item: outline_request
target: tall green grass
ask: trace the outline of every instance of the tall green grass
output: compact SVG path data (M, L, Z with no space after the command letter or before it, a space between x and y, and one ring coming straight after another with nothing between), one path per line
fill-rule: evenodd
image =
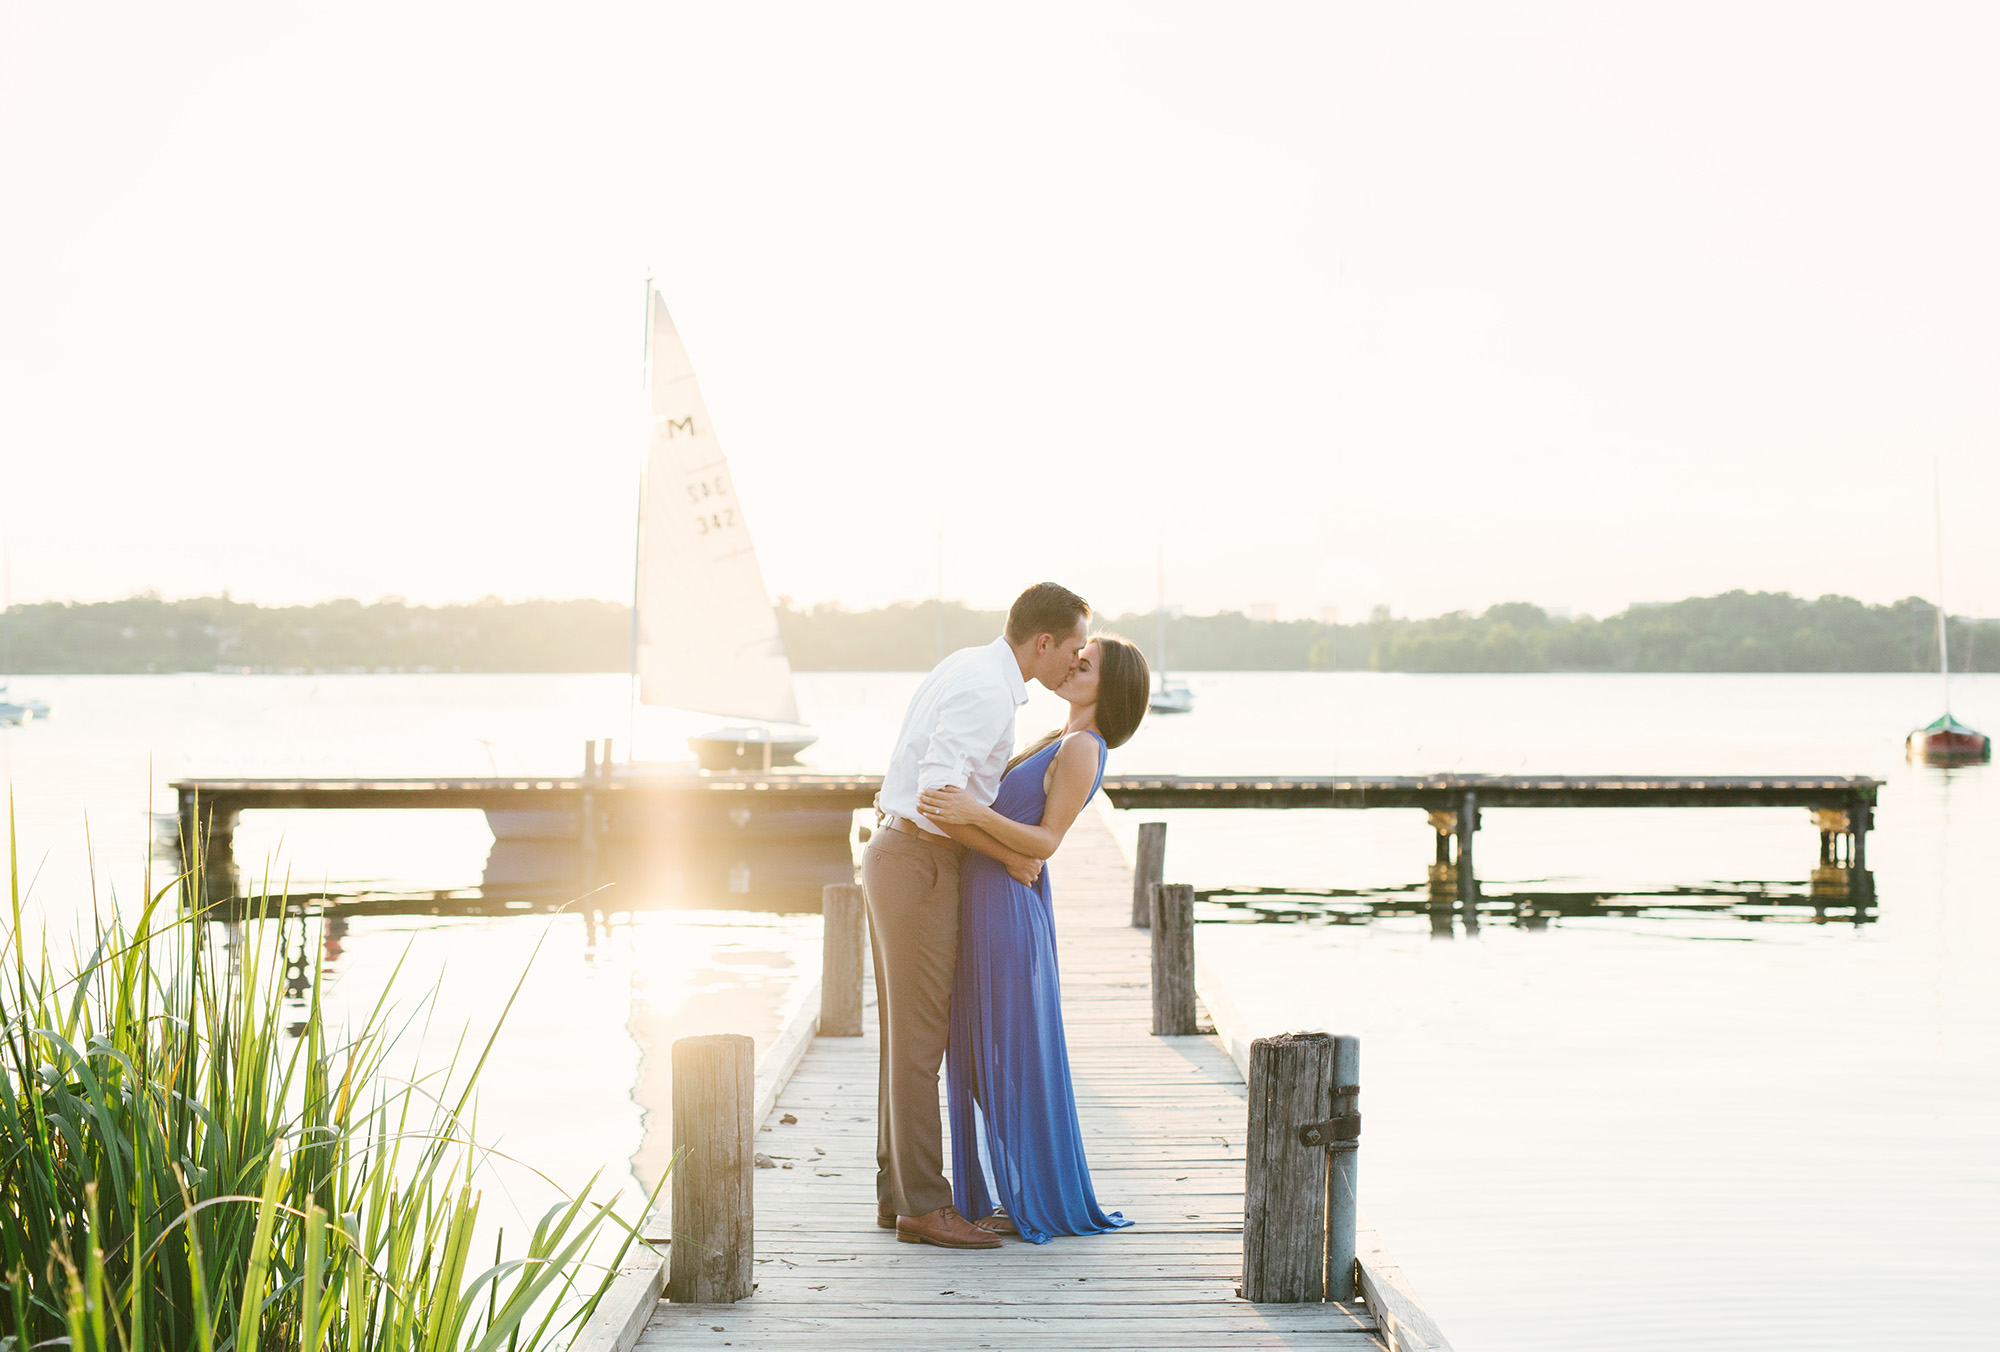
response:
M522 1252L473 1253L482 1153L471 1139L472 1091L493 1041L430 1075L398 1078L387 1064L398 1035L386 996L356 1029L329 1031L316 973L302 1027L279 999L283 961L274 923L245 922L233 932L173 900L204 897L199 875L152 888L136 921L97 918L66 971L27 951L11 800L9 834L11 924L0 963L0 1352L65 1345L77 1352L461 1352L525 1351L559 1345L589 1316L633 1238L630 1226L585 1192L542 1215ZM610 1264L589 1262L617 1241Z

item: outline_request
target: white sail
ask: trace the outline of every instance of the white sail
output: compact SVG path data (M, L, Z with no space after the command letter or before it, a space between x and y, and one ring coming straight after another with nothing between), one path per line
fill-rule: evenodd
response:
M642 504L637 599L637 661L642 702L731 717L797 723L798 713L792 675L741 506L687 355L662 298L651 297L651 437Z

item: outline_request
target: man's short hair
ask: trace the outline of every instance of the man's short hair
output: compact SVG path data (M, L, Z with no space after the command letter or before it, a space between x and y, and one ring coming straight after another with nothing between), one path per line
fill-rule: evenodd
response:
M1008 642L1019 645L1045 633L1061 637L1071 633L1079 621L1089 621L1091 610L1089 604L1082 598L1061 585L1051 582L1042 582L1029 587L1020 594L1010 607L1005 632Z

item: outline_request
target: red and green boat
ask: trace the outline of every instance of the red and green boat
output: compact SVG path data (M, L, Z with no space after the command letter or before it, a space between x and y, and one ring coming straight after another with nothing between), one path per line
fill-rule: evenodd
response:
M1987 763L1992 759L1992 745L1990 737L1958 722L1947 712L1932 723L1911 732L1906 739L1906 758L1912 761L1933 765L1948 766Z
M1934 538L1937 554L1938 600L1935 609L1938 651L1944 708L1944 712L1937 720L1908 734L1906 738L1906 760L1940 766L1959 766L1991 762L1992 749L1990 737L1958 722L1950 712L1950 673L1948 639L1948 613L1944 604L1945 567L1942 542L1941 471L1934 460Z

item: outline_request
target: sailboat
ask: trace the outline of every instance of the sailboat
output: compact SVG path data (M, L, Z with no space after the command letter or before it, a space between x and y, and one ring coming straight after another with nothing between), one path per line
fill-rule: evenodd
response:
M1158 713L1190 713L1193 705L1193 693L1185 683L1172 680L1168 672L1167 655L1167 610L1165 598L1164 558L1162 553L1159 572L1158 639L1159 670L1157 684L1149 698L1149 710Z
M801 726L793 677L744 514L684 345L662 297L648 284L650 441L641 503L634 614L634 668L642 703L722 716L732 722L688 740L705 769L754 769L797 764L797 755L818 739Z
M10 694L12 621L11 610L11 569L10 550L0 546L0 727L21 725L37 718L48 719L51 707L40 699Z
M1937 551L1938 597L1936 608L1937 637L1943 692L1944 712L1937 720L1910 733L1906 739L1906 759L1939 766L1965 765L1990 762L1992 753L1991 739L1985 734L1957 722L1950 710L1950 695L1947 611L1944 602L1944 570L1942 544L1941 489L1937 468L1934 462L1934 525Z

